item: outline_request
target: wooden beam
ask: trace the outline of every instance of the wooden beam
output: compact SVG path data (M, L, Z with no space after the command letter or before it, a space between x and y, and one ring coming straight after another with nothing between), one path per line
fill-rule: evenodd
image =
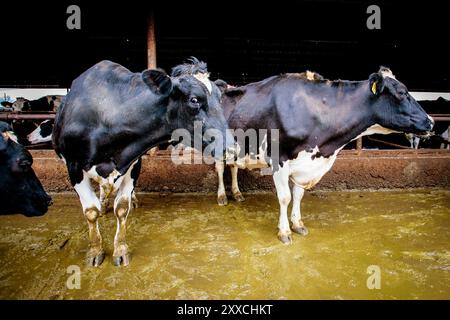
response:
M147 66L149 69L153 69L157 67L156 60L156 43L155 24L154 11L153 8L149 14L147 24Z

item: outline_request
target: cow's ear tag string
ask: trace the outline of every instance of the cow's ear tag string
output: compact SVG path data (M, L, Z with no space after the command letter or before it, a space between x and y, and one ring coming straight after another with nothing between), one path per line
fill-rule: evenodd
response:
M376 82L375 81L372 85L371 89L374 95L376 94L376 90L377 90L376 86Z

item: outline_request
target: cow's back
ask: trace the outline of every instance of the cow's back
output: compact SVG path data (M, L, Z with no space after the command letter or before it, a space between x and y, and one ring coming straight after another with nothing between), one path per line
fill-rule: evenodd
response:
M58 153L62 152L73 141L82 142L84 147L91 139L95 138L96 132L105 128L118 128L124 119L131 120L126 115L133 114L133 108L138 108L144 99L146 90L139 74L133 73L121 65L108 61L102 61L86 71L72 82L71 89L65 98L57 113L53 134L54 146Z

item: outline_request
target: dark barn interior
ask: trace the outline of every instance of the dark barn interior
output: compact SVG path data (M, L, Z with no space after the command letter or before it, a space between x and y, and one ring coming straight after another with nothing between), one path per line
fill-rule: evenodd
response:
M14 27L15 33L3 33L2 67L0 87L68 87L73 79L96 62L107 59L123 64L133 71L141 71L147 67L147 24L151 11L154 18L157 66L169 71L171 67L192 55L207 61L213 78L220 77L232 84L241 84L259 80L278 73L314 70L331 79L365 79L381 65L389 66L411 91L448 91L450 87L449 66L445 41L441 36L445 29L445 10L409 3L378 1L381 11L381 30L369 30L366 25L368 1L325 0L321 1L289 1L260 3L231 1L216 3L203 1L152 6L139 1L123 3L95 1L59 1L45 7L42 3L8 3L3 8L2 24ZM68 30L66 26L66 10L69 4L79 4L81 9L81 30Z

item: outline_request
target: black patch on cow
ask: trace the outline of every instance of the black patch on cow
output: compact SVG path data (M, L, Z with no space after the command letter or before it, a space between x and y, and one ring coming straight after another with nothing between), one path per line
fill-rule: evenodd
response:
M52 134L54 123L54 121L51 121L49 120L42 123L41 122L40 129L40 134L42 138L44 138L49 136Z

